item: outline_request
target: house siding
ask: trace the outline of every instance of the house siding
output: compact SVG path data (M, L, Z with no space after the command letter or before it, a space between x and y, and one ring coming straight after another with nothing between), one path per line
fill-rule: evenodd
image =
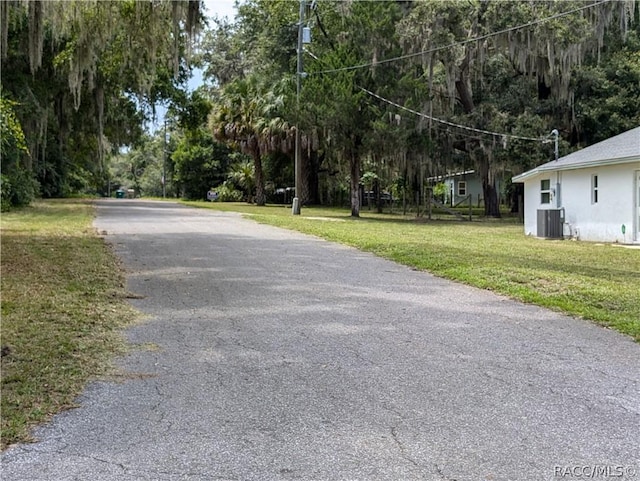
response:
M443 181L447 187L446 202L447 203L453 206L466 199L468 195L472 195L472 205L482 205L484 198L484 194L481 181L475 174L469 174L465 176L448 177ZM458 195L459 190L458 189L460 181L466 182L466 195L462 196ZM496 189L500 194L502 191L502 180L498 178L495 181Z
M456 205L463 200L470 194L472 195L472 201L474 205L480 202L483 198L482 184L476 176L472 175L469 175L465 177L459 177L446 179L445 181L448 191L447 202L452 205ZM459 182L466 182L466 195L462 196L458 195L459 187Z
M627 243L640 240L633 237L637 229L634 219L635 211L635 199L634 195L636 171L640 170L640 161L631 163L560 171L548 171L525 180L525 234L536 236L537 230L537 210L562 207L565 212L565 223L564 230L565 236L591 241ZM540 180L550 178L552 190L560 185L559 200L557 191L550 204L541 204L540 193ZM598 175L598 203L592 203L592 175ZM622 232L622 225L626 225L626 236Z

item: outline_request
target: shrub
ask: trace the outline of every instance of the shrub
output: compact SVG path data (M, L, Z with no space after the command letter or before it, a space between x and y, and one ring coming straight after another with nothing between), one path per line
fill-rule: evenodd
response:
M10 200L12 206L25 206L30 204L36 197L39 191L39 184L31 172L24 169L18 168L9 173L9 179L11 186L11 193Z
M11 207L11 184L8 176L1 174L0 177L0 199L1 197L0 211L3 212L9 211Z
M237 202L242 201L243 197L243 193L236 189L227 181L226 181L218 187L211 189L218 193L217 202Z

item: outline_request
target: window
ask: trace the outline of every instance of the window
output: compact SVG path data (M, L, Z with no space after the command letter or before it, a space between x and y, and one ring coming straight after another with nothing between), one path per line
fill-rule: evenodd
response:
M467 182L465 181L459 181L458 184L458 195L461 196L465 196L467 195L466 190L467 192Z
M591 182L591 200L592 204L594 204L598 203L598 175L592 175Z
M551 198L550 179L543 179L540 184L541 200L541 204L548 204L551 202Z

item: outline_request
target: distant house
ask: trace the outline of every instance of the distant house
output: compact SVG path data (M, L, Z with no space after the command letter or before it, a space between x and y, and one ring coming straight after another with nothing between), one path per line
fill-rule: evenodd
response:
M629 243L640 243L640 126L581 150L537 167L513 178L513 183L524 183L524 218L526 235L548 238L572 238L591 241Z
M443 183L447 186L447 191L445 195L445 204L455 206L467 200L468 196L471 195L472 203L479 206L484 200L484 198L481 178L476 174L475 170L465 170L467 171L455 172L427 179L433 184ZM502 178L496 178L496 188L498 192L502 192Z

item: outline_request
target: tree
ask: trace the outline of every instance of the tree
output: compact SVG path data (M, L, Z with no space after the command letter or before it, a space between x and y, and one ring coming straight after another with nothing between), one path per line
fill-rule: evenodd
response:
M15 103L5 98L0 90L0 158L2 158L0 183L1 205L2 212L8 210L13 206L20 206L28 204L33 199L37 185L25 166L25 160L30 157L22 127L14 112Z
M289 126L279 115L279 110L283 105L283 99L274 88L270 89L260 81L256 74L245 78L238 79L224 86L221 90L210 117L209 126L215 138L250 156L254 164L256 190L255 199L257 206L266 204L265 182L262 161L263 157L272 152L290 147L291 136Z
M199 50L196 61L203 66L203 78L209 81L214 89L219 88L230 82L247 74L247 60L243 54L239 36L235 30L235 26L226 19L214 19L214 28L205 31L199 46Z
M7 97L17 102L16 115L23 127L27 144L32 155L25 168L41 181L42 194L52 196L65 195L78 189L102 190L107 178L106 154L121 145L132 144L141 135L144 116L153 113L153 106L157 100L175 95L175 86L186 79L188 68L185 60L200 20L200 2L142 1L34 1L27 2L0 2L2 34L2 85Z
M590 144L598 142L640 125L640 42L640 15L637 16L624 44L618 37L610 35L607 39L600 55L594 55L575 71L572 83L575 94L575 130L578 140Z
M211 109L211 102L207 99L203 88L190 93L179 93L167 111L163 128L157 132L153 142L155 154L150 154L145 143L138 143L134 150L143 158L154 158L158 159L146 167L141 182L152 182L152 190L162 194L161 176L165 175L165 191L176 189L172 193L190 199L204 199L209 189L224 181L229 166L231 162L228 148L214 140L206 128L207 119Z
M304 127L307 131L317 130L324 133L324 150L338 156L348 167L351 215L358 218L361 204L360 185L362 161L368 154L366 145L373 132L372 125L381 114L371 103L364 89L375 89L379 85L394 85L393 77L386 66L373 66L368 70L358 69L350 70L351 66L360 64L369 59L375 60L388 52L393 53L394 44L392 34L394 22L400 15L399 7L393 2L355 2L350 5L333 5L322 14L328 20L321 30L326 34L323 42L319 43L315 61L307 67L310 75L306 80L301 102L311 113L306 115ZM320 15L316 14L316 22L321 26ZM344 39L339 44L331 39ZM324 75L323 71L331 72Z
M225 180L227 169L230 164L229 149L222 144L215 142L208 132L200 128L197 135L184 135L178 140L176 149L171 156L175 173L174 181L176 182L183 197L190 199L205 199L207 193L212 187L220 184Z
M500 216L496 179L505 173L522 171L550 158L554 146L542 141L554 127L560 129L562 152L593 139L596 124L609 117L610 133L636 121L635 52L631 47L639 19L635 1L582 4L564 0L404 2L308 2L303 21L313 32L313 43L305 47L304 71L298 109L295 88L297 23L299 2L244 1L233 24L218 25L202 57L210 59L211 97L214 109L209 128L230 146L251 155L255 163L257 187L279 177L276 165L284 165L283 156L292 156L293 124L301 131L303 181L299 193L307 202L348 183L352 215L359 216L361 172L371 171L379 178L376 190L393 186L404 199L408 196L418 210L425 200L427 179L453 170L473 168L482 175L486 215Z
M229 175L229 179L233 184L239 188L245 193L245 197L249 203L253 203L253 198L255 191L255 168L253 162L249 161L245 161L243 162L237 163L231 166L231 171Z
M162 182L163 168L165 144L162 131L158 131L154 135L148 134L143 135L133 148L125 152L114 155L109 159L109 179L111 192L119 188L133 188L138 196L155 196L159 197L163 195Z
M429 112L437 112L477 129L486 129L492 124L503 126L502 132L508 133L509 121L493 122L498 111L494 99L484 97L485 92L491 89L483 70L488 60L502 56L509 61L513 78L521 76L537 87L538 102L553 101L555 122L562 121L570 133L572 128L566 115L570 110L571 74L589 51L597 50L602 44L604 32L618 20L626 27L632 11L623 3L607 2L577 8L573 2L557 0L546 2L525 1L519 2L422 2L414 4L409 13L398 25L398 31L407 52L416 53L422 51L429 53L417 58L424 70L432 96L427 105ZM473 159L482 178L485 203L485 215L499 216L495 178L496 139L462 137L457 140L457 146ZM524 111L505 112L507 116L524 115ZM504 28L515 25L528 25L520 28ZM437 94L448 101L438 100ZM467 41L477 37L478 41Z

